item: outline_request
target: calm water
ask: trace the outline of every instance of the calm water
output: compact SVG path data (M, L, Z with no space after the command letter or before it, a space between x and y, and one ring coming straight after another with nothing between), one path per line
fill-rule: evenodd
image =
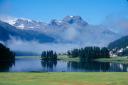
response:
M15 64L14 63L12 64L1 64L0 67L0 71L3 72L9 72L7 71L12 72L128 72L128 64L124 64L110 63L93 62L88 63L86 62L72 62L62 61L62 60L54 62L50 62L42 61L38 59L16 59Z

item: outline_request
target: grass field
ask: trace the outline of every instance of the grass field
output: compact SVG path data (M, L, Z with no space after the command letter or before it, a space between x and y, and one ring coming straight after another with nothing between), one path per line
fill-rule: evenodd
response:
M66 55L59 55L58 58L58 60L69 61L74 61L79 62L81 60L78 58L70 58ZM29 59L41 59L41 57L39 56L16 56L16 59L24 59L22 58Z
M104 58L96 59L96 61L104 62L108 62L121 63L127 64L128 62L128 57L114 57L110 58Z
M96 73L97 72L93 73L87 73L89 72L81 73L83 72L79 73L64 73L60 72L62 73L0 73L0 85L128 85L128 73L111 73L113 72L108 73L104 73L100 72Z
M22 58L29 59L41 59L41 57L39 56L16 56L16 59L24 59Z
M128 64L128 57L127 56L123 57L118 56L118 57L105 58L95 59L95 61L104 62L108 62L119 63ZM66 55L62 55L58 56L59 61L60 60L69 61L74 61L79 62L81 60L78 58L70 58Z
M78 58L70 58L69 56L65 55L59 55L58 58L59 60L68 61L74 61L79 62L81 60L77 57Z
M128 62L128 57L127 56L125 57L119 57L118 55L118 57L104 58L97 59L94 61L104 62L108 62L121 63L127 64ZM78 58L70 58L69 56L65 55L59 55L58 58L58 60L69 61L73 61L78 62L81 60ZM16 56L17 59L23 59L21 58L32 59L41 59L41 57L39 56Z

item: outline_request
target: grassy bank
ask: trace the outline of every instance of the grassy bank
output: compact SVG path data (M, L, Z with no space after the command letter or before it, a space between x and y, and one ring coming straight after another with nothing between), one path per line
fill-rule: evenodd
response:
M110 58L105 58L95 59L95 61L102 62L108 62L121 63L128 64L128 57L112 57ZM58 60L69 61L73 61L78 62L81 60L78 58L70 58L69 56L65 55L59 55L58 58ZM24 59L22 58L29 59L41 59L41 57L39 56L16 56L16 59Z
M85 72L87 73L0 73L0 85L128 85L128 80L127 82L128 77L128 73L91 73Z
M112 57L110 58L103 58L97 59L94 61L105 62L109 62L120 63L124 63L124 64L128 63L128 57Z
M79 62L81 60L78 58L70 58L69 56L65 55L59 55L58 58L59 60L70 61L74 61Z
M118 57L104 58L96 59L93 61L103 62L107 62L120 63L128 64L128 57L119 57L118 55ZM62 55L58 56L59 61L60 60L69 61L74 61L79 62L81 60L78 58L70 58L69 56L65 55Z
M25 59L23 58L28 59L41 59L41 57L39 56L16 56L16 59Z
M58 58L58 60L69 61L74 61L79 62L81 60L78 58L70 58L66 55L59 55ZM28 59L41 59L41 57L39 56L16 56L16 59L25 59L23 58Z

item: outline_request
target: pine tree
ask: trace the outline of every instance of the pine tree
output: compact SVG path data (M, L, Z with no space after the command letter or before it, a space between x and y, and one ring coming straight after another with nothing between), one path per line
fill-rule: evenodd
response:
M110 57L108 48L104 47L101 49L99 48L101 47L93 47L89 46L91 47L80 48L82 49L75 49L70 51L69 50L67 54L71 56L68 57L71 57L76 58L74 57L79 57L81 61L87 61L85 62L90 61L91 61L98 58L109 58Z
M49 61L53 60L57 60L57 53L55 52L52 51L54 50L50 50L48 51L43 51L41 55L41 59L44 60L48 60L46 61L51 60Z

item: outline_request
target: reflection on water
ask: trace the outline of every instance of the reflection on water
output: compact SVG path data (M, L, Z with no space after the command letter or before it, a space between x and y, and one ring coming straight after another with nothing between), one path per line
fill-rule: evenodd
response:
M119 64L115 63L110 63L110 67L111 71L116 72L128 72L128 64L123 64L117 63Z
M55 68L57 64L57 61L47 61L41 60L41 64L44 70L47 71L53 71L53 68Z
M37 59L16 59L15 64L14 66L14 63L0 63L0 71L4 71L7 72L5 71L16 72L34 72L32 71L41 72L128 72L128 64L123 64L111 63L95 62L71 62L59 60L60 61L44 61Z
M92 71L96 72L103 71L108 71L110 67L110 63L96 62L68 62L68 68L73 69L77 69L79 72L79 70L84 71L91 71L92 73Z

